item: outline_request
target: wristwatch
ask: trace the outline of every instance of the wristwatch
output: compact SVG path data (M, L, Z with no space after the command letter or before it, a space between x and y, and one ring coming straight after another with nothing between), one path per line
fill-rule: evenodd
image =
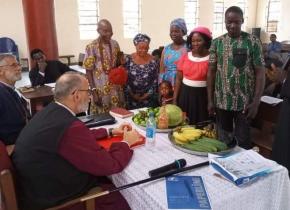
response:
M109 137L113 137L113 132L112 134L113 128L110 128L108 129Z

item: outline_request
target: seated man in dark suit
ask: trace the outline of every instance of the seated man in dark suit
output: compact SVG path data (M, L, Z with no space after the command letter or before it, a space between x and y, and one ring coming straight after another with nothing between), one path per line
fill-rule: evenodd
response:
M64 73L68 71L71 71L69 67L66 65L57 60L46 60L46 57L44 53L41 49L33 49L30 54L31 57L35 63L35 67L30 70L29 75L30 80L32 86L36 86L43 85L49 83L53 83Z
M26 108L26 103L18 94L15 90L15 82L21 79L21 67L14 56L9 54L0 54L0 139L7 145L14 144L20 132L25 125L27 121L28 115L28 111Z
M36 114L22 131L17 140L13 156L13 160L19 180L20 198L21 209L28 210L33 210L44 209L66 201L83 194L95 186L99 186L105 189L112 187L112 183L105 177L116 173L121 172L129 162L133 154L129 146L138 141L139 134L135 130L129 131L132 127L128 124L124 124L117 128L110 130L109 134L125 136L123 142L113 143L109 151L98 145L95 139L100 139L108 136L107 130L103 128L92 130L88 129L75 115L80 112L83 112L87 110L91 94L88 81L85 77L75 72L67 72L57 80L55 88L55 102L51 103L41 111ZM116 209L121 210L126 209L130 209L126 201L119 192L96 198L96 209ZM83 209L85 204L80 204L73 209Z

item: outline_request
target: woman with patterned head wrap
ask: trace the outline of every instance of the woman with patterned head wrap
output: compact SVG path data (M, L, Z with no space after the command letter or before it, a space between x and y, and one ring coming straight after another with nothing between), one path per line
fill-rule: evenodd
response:
M175 86L176 74L176 64L175 64L181 56L187 52L186 43L186 42L183 38L187 33L187 28L184 19L180 18L176 18L178 19L173 20L170 25L170 36L173 42L165 47L162 53L160 64L160 68L159 83L163 80L165 80L170 81L173 87Z
M157 92L157 85L158 71L159 65L152 55L148 54L150 39L147 35L143 34L137 34L133 40L133 42L136 48L136 52L126 57L125 67L128 71L128 81L125 90L125 95L128 109L134 109L144 107L151 107L155 105L155 101L154 99Z

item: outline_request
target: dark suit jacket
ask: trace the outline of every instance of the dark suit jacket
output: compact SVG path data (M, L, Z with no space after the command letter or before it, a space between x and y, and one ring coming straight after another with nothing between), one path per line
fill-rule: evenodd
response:
M43 85L47 83L53 83L64 73L71 70L68 66L64 64L59 61L55 60L50 60L52 61L47 61L46 60L47 64L45 71L45 75L43 76L39 73L39 69L38 66L30 70L29 75L30 80L33 87L34 86Z

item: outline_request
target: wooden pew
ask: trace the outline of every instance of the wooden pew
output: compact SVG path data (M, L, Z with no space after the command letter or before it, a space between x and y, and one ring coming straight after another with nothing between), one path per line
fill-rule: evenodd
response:
M259 148L259 152L265 157L270 159L272 151L272 146L274 139L275 126L278 119L281 106L281 103L274 105L272 105L262 102L261 101L257 115L253 122L253 125L251 129L251 136L253 144Z

